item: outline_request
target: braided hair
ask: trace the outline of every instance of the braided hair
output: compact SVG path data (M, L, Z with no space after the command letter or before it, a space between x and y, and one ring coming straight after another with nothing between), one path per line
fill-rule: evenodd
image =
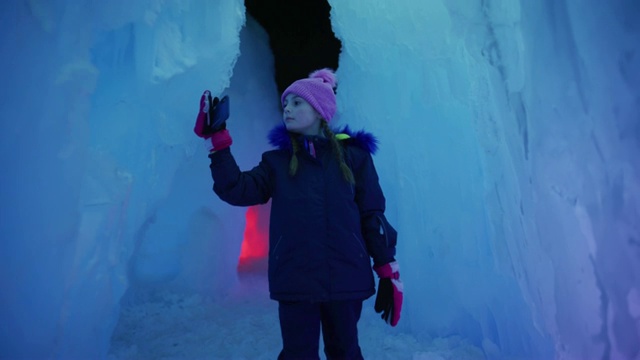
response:
M352 185L355 184L355 178L350 168L345 161L344 150L339 141L324 119L321 119L321 130L330 142L333 153L337 160L345 180ZM289 172L292 177L297 173L298 166L299 164L297 156L298 151L300 151L300 147L295 134L289 133L292 146L292 154L289 165Z

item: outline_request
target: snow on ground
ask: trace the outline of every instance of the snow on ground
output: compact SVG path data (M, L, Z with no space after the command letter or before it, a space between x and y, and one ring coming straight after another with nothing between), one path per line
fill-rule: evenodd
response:
M187 295L168 292L159 293L142 303L123 308L119 322L114 332L109 356L109 360L130 359L276 359L281 347L277 310L277 302L269 299L265 278L246 278L224 299L215 301L196 295ZM463 343L456 338L425 341L386 325L374 311L372 297L365 304L359 325L360 343L365 359L381 360L402 359L424 360L485 359L483 352L479 349Z

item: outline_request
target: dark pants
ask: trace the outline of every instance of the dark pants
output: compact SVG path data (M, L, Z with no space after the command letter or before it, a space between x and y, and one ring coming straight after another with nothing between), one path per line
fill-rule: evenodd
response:
M277 360L302 359L319 359L319 338L321 328L325 346L324 351L328 359L363 359L358 343L357 324L361 315L362 305L362 300L351 300L347 301L321 302L279 302L279 312L280 324L283 342L283 348Z

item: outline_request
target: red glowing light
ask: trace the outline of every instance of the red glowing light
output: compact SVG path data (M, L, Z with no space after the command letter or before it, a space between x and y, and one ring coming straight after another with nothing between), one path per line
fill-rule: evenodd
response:
M245 273L249 272L254 273L258 272L262 273L266 272L267 266L270 203L267 204L249 207L246 214L246 224L243 241L239 258L238 268L238 272Z

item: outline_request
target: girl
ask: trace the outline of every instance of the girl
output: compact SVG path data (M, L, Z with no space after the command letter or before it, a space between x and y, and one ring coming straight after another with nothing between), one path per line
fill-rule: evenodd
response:
M402 301L402 286L395 258L396 232L384 217L385 201L371 155L376 149L376 139L364 131L353 133L347 128L337 134L328 126L336 111L335 74L329 68L313 72L308 78L295 81L282 93L283 124L270 131L269 140L277 149L265 152L260 163L250 171L240 171L229 149L232 141L225 124L228 113L226 99L212 101L208 90L201 98L201 110L196 121L195 134L211 140L210 167L214 183L214 192L230 205L245 206L265 203L271 199L268 273L270 297L279 302L279 316L283 347L278 359L318 359L319 338L321 330L325 346L324 351L328 359L362 359L357 333L357 326L361 313L363 301L376 293L370 263L380 278L375 308L392 327L398 323Z

